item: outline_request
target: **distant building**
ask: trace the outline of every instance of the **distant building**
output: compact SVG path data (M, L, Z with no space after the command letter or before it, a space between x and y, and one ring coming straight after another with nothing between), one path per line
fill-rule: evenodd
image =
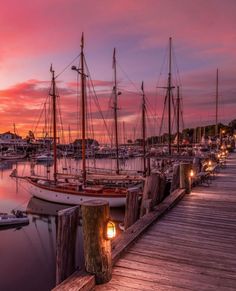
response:
M22 140L22 137L16 134L12 133L9 131L1 134L0 135L0 139L4 141L18 140Z

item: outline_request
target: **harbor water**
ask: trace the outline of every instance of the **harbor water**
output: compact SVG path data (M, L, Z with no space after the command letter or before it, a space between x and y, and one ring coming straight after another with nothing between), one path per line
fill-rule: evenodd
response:
M9 177L13 170L16 169L19 176L29 176L33 166L35 172L41 175L52 176L52 165L44 164L33 164L29 161L11 162L13 161L0 161L0 212L5 213L11 213L12 209L27 211L30 224L16 228L0 228L0 252L1 256L0 265L0 291L14 291L18 290L31 291L47 291L52 289L55 285L56 261L56 229L57 211L71 206L51 203L34 198L29 194L27 182L23 179ZM60 159L58 162L60 170L73 172L80 168L81 161ZM130 170L141 169L141 158L134 158L121 163L121 168ZM96 166L93 160L89 161L91 167L95 166L99 168L111 168L115 166L115 160L107 159L101 159L96 161ZM82 232L79 228L77 246L78 244L77 268L83 263L82 252ZM111 209L111 215L115 221L122 221L123 217L124 209Z

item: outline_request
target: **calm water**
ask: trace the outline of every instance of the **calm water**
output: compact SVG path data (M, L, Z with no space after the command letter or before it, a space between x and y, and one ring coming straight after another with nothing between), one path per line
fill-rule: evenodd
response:
M56 214L58 210L68 207L68 206L59 205L39 200L31 197L27 190L27 185L25 181L20 179L16 179L9 177L12 170L16 168L19 175L29 175L32 165L30 162L26 161L15 163L4 161L0 161L0 212L10 212L14 209L26 210L30 212L29 216L30 224L17 229L0 229L0 252L1 256L0 263L0 291L14 291L18 290L31 291L42 291L50 290L55 286L56 228ZM66 162L63 160L59 160L59 168L73 172L76 172L81 162L72 160ZM132 159L121 165L123 169L141 169L141 159ZM43 164L37 164L33 166L36 173L43 174L52 175L52 168ZM79 252L77 260L77 266L81 265L82 261L82 238L81 229L79 229L78 236L78 248ZM96 160L96 167L101 167L112 168L115 164L115 160ZM121 221L123 213L118 209L113 209L111 215L115 221ZM94 167L94 162L90 160L90 166Z

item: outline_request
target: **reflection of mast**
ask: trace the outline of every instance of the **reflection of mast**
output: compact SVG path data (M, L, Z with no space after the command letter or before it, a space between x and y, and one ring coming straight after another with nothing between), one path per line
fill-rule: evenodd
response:
M43 267L45 267L46 269L47 267L46 273L50 272L49 271L48 263L47 265L46 263L46 268L45 265L45 260L38 251L38 246L37 248L33 242L32 238L33 237L29 235L27 231L26 232L23 226L21 229L22 230L24 234L30 246L30 247L35 255L37 259L37 263L38 261L39 265L41 265L43 270L44 270Z
M216 116L215 131L215 136L219 135L218 134L218 69L217 67L216 78Z
M144 84L142 81L141 91L142 89L142 132L143 148L143 167L144 177L146 174L146 122L145 118L146 112L146 103L144 91Z
M49 239L49 243L50 247L49 252L52 258L53 259L49 261L52 263L55 259L55 249L53 241L52 232L52 224L51 217L49 216L46 217L42 216L33 216L32 219L32 223L33 221L36 230L37 236L38 234L38 239L40 243L41 248L44 254L48 257L48 250L45 245L43 238L40 233L37 223L37 221L41 221L46 223L48 227Z

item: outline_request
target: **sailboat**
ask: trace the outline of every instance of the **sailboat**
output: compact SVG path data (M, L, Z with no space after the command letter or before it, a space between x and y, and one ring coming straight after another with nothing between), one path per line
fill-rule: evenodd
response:
M3 160L14 161L24 159L26 157L26 153L19 153L13 148L9 148L6 152L0 155L0 159Z
M17 148L17 144L19 144L19 143L16 137L17 137L16 132L15 124L13 124L14 128L14 136L13 145L8 148L7 151L1 153L0 158L2 160L9 160L14 161L23 159L27 156L25 152L24 153L20 152L18 152ZM22 146L22 143L21 144Z
M119 165L117 162L117 175L111 174L110 175L97 173L89 174L86 168L86 154L85 125L86 111L85 113L86 103L85 80L87 76L84 71L84 40L82 35L81 43L80 66L79 68L72 66L72 70L77 71L81 78L81 90L82 106L81 110L82 116L82 175L66 175L58 173L57 168L57 147L56 143L57 139L56 122L56 92L55 73L51 66L50 70L52 75L52 92L51 92L53 108L53 140L54 170L53 179L48 179L36 176L31 176L27 178L30 192L32 196L45 200L58 203L76 205L80 204L85 201L93 199L98 199L105 200L109 202L110 207L119 207L125 205L127 193L131 191L137 191L141 193L143 183L143 179L139 176L135 177L127 175L121 175L119 172Z

